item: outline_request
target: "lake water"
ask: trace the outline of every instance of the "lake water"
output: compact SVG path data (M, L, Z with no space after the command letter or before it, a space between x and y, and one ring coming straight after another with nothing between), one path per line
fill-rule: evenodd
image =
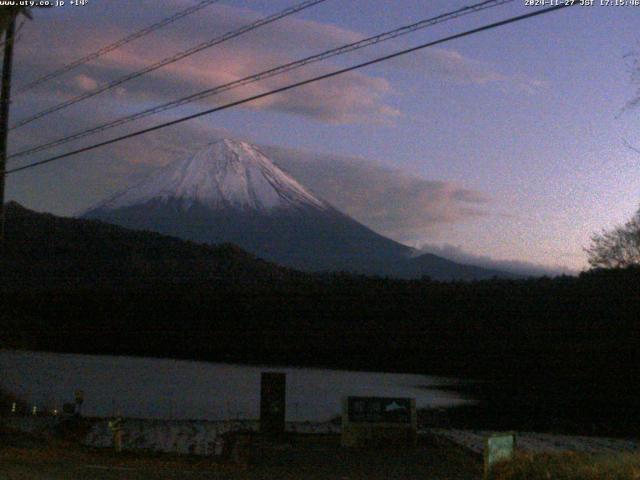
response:
M340 414L342 397L349 395L411 397L416 398L417 408L453 406L468 402L453 393L435 390L425 387L457 385L459 380L420 375L346 371L306 368L245 366L239 365L165 359L65 354L0 350L0 386L26 400L40 409L61 407L62 403L74 401L74 390L84 390L83 414L90 416L111 416L118 413L127 417L219 420L235 418L254 419L259 417L260 373L267 371L287 373L287 421L326 421Z

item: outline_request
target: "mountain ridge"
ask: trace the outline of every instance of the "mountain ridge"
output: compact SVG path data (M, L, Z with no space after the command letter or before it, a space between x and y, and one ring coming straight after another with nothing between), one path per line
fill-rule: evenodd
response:
M230 242L264 259L292 268L308 272L339 271L404 278L432 277L437 280L469 280L512 276L499 271L459 264L433 255L416 256L414 249L383 236L338 210L311 192L276 165L255 147L245 142L223 139L192 155L172 163L131 188L125 189L85 212L82 217L102 220L129 228L155 231L168 235L199 242L212 244Z

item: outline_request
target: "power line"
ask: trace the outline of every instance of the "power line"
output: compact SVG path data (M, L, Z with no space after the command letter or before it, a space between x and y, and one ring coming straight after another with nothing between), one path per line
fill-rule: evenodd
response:
M387 55L371 60L295 83L220 106L148 128L62 154L58 155L23 166L7 170L4 174L10 174L29 169L75 155L96 149L101 147L177 124L263 98L346 73L385 61L433 46L527 19L579 4L575 3L566 3L517 16L469 30Z
M411 33L415 31L466 15L512 2L515 0L487 0L482 2L424 20L332 49L264 71L172 101L97 126L86 130L17 152L9 156L10 159L20 157L52 148L98 133L168 110L259 81L297 69L306 65L344 54Z
M236 30L228 32L220 36L197 45L189 49L159 61L141 70L124 76L101 86L96 89L77 96L52 107L46 109L16 123L10 129L15 129L25 125L45 116L74 104L92 97L104 92L131 80L209 48L242 35L248 32L310 7L326 1L327 0L306 0L298 4L283 10L279 12L246 25Z
M61 67L17 89L17 94L25 92L43 83L59 76L77 67L102 56L131 42L146 35L162 28L178 20L194 13L221 0L203 0L198 3L158 22L142 29L100 49Z

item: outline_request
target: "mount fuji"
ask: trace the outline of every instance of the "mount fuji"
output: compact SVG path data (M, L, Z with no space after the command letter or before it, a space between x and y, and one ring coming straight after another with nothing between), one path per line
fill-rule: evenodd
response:
M136 185L116 194L84 213L82 217L100 220L138 230L149 230L197 242L213 244L228 242L233 243L265 259L304 271L346 271L409 278L428 276L438 280L487 278L507 275L501 272L459 264L431 254L416 256L413 249L380 235L339 211L315 195L276 165L256 147L244 142L226 139L216 142L188 157L170 164Z

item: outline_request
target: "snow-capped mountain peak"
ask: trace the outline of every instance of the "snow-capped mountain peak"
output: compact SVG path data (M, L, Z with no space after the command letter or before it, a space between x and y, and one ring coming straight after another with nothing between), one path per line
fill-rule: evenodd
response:
M197 203L216 210L229 208L266 211L310 207L323 210L329 206L316 197L290 176L278 167L255 147L247 143L228 139L224 139L215 142L188 157L170 164L131 188L117 194L100 204L97 208L111 210L158 201L167 202L174 199L187 207Z
M234 140L221 140L154 173L145 180L85 212L82 216L122 226L130 229L151 231L196 242L211 244L232 243L259 257L299 270L324 272L343 271L414 278L428 275L435 279L471 278L489 278L498 272L457 264L433 255L423 255L411 259L411 248L378 234L316 197L252 145Z

